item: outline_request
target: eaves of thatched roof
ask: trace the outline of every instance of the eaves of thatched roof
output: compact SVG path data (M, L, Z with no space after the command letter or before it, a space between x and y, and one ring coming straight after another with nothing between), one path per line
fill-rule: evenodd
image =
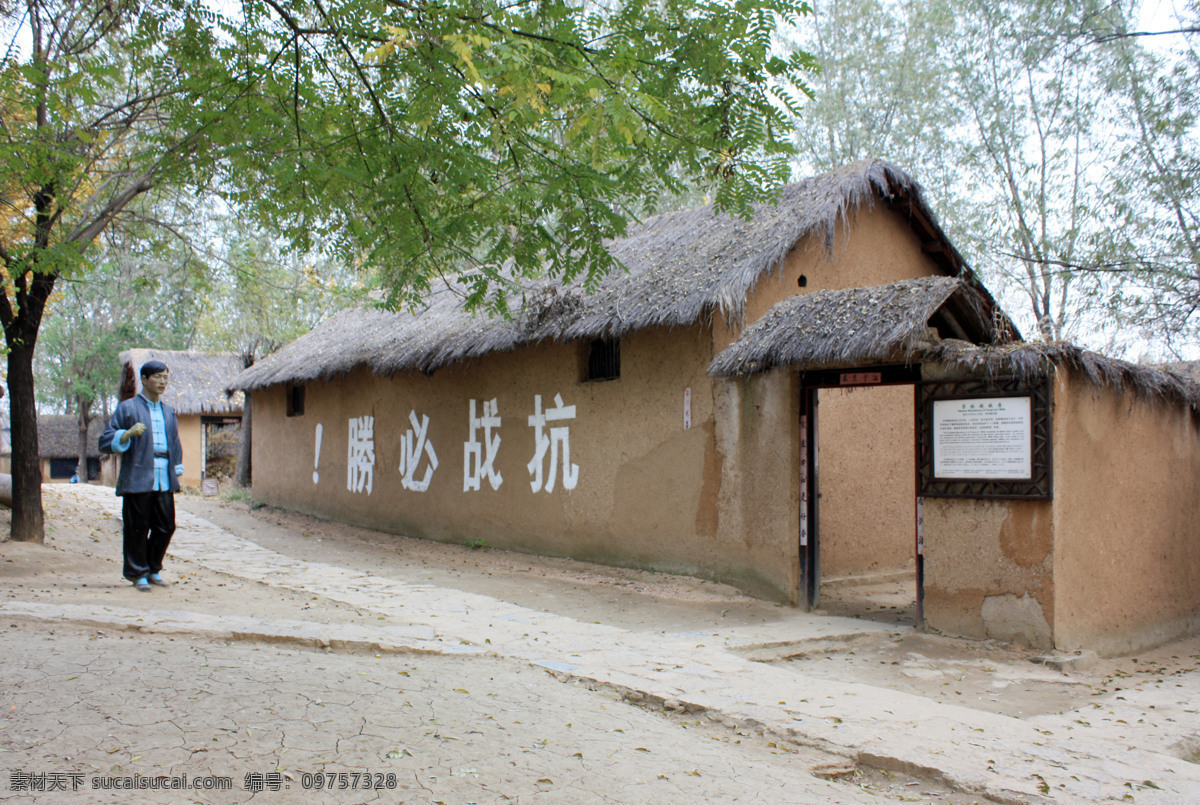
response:
M39 453L42 458L78 458L78 438L79 432L78 417L74 415L39 415L38 420L38 435ZM98 447L99 436L107 424L107 420L101 417L94 417L89 424L87 443L87 456L97 458L100 454Z
M1010 344L997 346L983 346L948 339L931 345L923 351L923 360L939 363L954 371L989 377L1007 375L1030 380L1049 373L1053 367L1060 366L1080 374L1093 385L1131 391L1146 397L1184 405L1200 415L1200 385L1184 374L1107 357L1066 342L1043 342Z
M746 376L781 366L797 371L865 367L890 364L937 363L957 374L980 377L1012 376L1033 381L1059 365L1078 372L1094 385L1123 389L1185 405L1200 414L1200 386L1180 374L1112 359L1064 342L1042 343L1008 342L1009 324L988 314L991 304L974 288L958 278L925 277L874 287L819 292L787 299L774 306L710 363L709 375L725 377Z
M1157 368L1177 374L1196 382L1200 383L1200 360L1194 360L1192 361L1185 361L1166 363L1158 365Z
M510 296L511 319L491 318L464 310L461 296L446 287L433 291L420 311L395 313L360 308L335 315L311 332L241 373L229 387L250 390L283 383L332 378L364 365L380 376L407 370L432 371L449 364L539 341L620 336L646 327L687 325L718 313L731 322L742 323L747 295L768 272L779 269L786 254L805 236L816 236L832 251L837 225L857 208L884 202L906 218L933 259L947 275L969 276L969 272L938 226L913 178L887 162L873 159L783 187L777 203L757 206L750 220L717 213L709 206L658 215L632 227L627 236L606 245L625 270L606 277L588 293L580 281L566 286L550 280L514 283Z
M924 277L877 286L839 290L824 290L789 298L778 303L743 332L740 338L715 357L709 368L710 376L744 376L784 365L799 370L908 362L942 334L983 342L998 341L985 297L961 279L946 277Z
M141 365L150 360L160 361L168 367L170 380L161 400L167 403L180 415L239 416L242 409L242 394L229 396L226 390L232 380L242 369L242 360L231 354L212 354L190 351L170 351L147 349L129 349L120 354L120 363L139 378Z

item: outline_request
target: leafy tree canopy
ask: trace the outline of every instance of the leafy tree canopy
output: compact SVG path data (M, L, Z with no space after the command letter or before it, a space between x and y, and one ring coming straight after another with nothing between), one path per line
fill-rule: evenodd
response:
M610 2L534 0L250 0L213 7L191 0L0 0L0 29L10 41L0 60L0 317L5 332L13 422L14 538L42 539L32 358L46 304L58 279L87 272L86 252L101 234L140 221L136 199L175 188L222 195L251 221L307 252L316 248L360 267L379 269L394 304L415 299L433 280L454 283L473 303L504 307L488 284L517 273L596 277L614 267L601 242L625 227L626 199L637 198L648 208L680 187L680 176L709 182L718 206L744 213L788 175L785 113L796 108L784 87L801 87L812 60L802 51L782 58L771 49L774 29L808 11L801 0L614 0Z
M234 202L256 208L261 223L306 247L315 245L380 268L396 302L422 291L430 281L469 271L470 302L486 301L487 285L510 260L517 274L591 275L613 268L600 240L623 232L631 198L643 203L680 190L680 175L713 183L717 204L740 211L788 176L785 115L793 100L779 89L811 65L804 52L783 60L772 53L772 33L779 19L793 19L807 9L794 0L576 3L560 2L370 2L339 0L292 3L244 2L242 22L215 23L204 50L216 54L207 86L222 85L244 126L209 131L203 108L188 123L205 134L203 146L225 154L217 184L231 189ZM239 182L247 171L260 182Z

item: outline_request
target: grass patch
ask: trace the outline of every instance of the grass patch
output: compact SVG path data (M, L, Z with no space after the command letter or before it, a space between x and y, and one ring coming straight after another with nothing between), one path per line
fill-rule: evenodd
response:
M250 504L252 501L252 496L249 489L237 487L231 487L220 492L219 496L222 501L233 503L243 503Z

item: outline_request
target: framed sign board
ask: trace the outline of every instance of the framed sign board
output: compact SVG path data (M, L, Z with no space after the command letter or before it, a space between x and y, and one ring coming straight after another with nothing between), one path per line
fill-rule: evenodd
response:
M1031 384L1003 378L994 380L930 381L917 385L918 494L928 497L958 497L1048 499L1052 496L1049 388L1047 377Z

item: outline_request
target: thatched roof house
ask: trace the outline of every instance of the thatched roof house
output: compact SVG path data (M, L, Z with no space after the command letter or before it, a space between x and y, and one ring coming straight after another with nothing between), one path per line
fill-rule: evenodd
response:
M435 288L419 310L392 312L371 308L344 311L232 379L228 386L254 392L254 455L256 500L385 531L455 542L477 539L499 547L706 577L788 604L817 605L823 578L887 574L911 578L916 620L950 634L1011 640L1035 646L1119 652L1200 626L1200 391L1182 376L1108 359L1067 344L1026 344L941 231L916 181L889 163L868 160L788 186L746 221L702 207L652 217L607 246L624 269L595 282L512 279L505 289L509 319L472 313L449 283Z
M76 415L41 415L38 419L38 439L40 456L44 459L78 459L79 420ZM87 452L88 458L98 458L100 454L98 447L98 438L108 422L101 416L96 416L89 422Z
M211 354L192 351L169 351L149 349L132 349L121 352L119 357L123 370L120 398L125 399L135 395L140 388L139 371L146 361L157 360L167 365L170 372L170 381L162 400L172 406L178 415L240 415L242 403L240 394L227 395L226 387L242 368L241 360L233 354Z
M435 288L420 311L396 313L368 308L346 310L239 375L231 387L252 390L282 383L334 378L363 365L382 377L406 370L434 371L449 364L544 341L619 337L648 327L688 325L717 316L737 326L744 322L746 298L756 285L781 268L785 256L805 237L815 237L829 250L834 249L836 228L853 210L885 201L907 217L927 253L942 272L975 285L973 275L935 221L918 184L900 169L880 159L858 163L784 187L776 204L759 204L749 220L714 212L711 205L663 214L631 227L627 236L609 244L610 253L627 269L604 278L588 293L581 280L565 286L555 281L515 281L509 291L511 320L465 310L462 297L447 285ZM982 287L978 299L987 316L994 304Z
M64 481L72 476L79 462L78 427L77 415L38 415L39 463L43 481ZM88 478L93 479L100 476L100 453L98 447L98 439L108 421L101 416L95 416L89 424L86 450L88 465ZM6 444L0 454L0 472L9 472L11 464L10 448Z

